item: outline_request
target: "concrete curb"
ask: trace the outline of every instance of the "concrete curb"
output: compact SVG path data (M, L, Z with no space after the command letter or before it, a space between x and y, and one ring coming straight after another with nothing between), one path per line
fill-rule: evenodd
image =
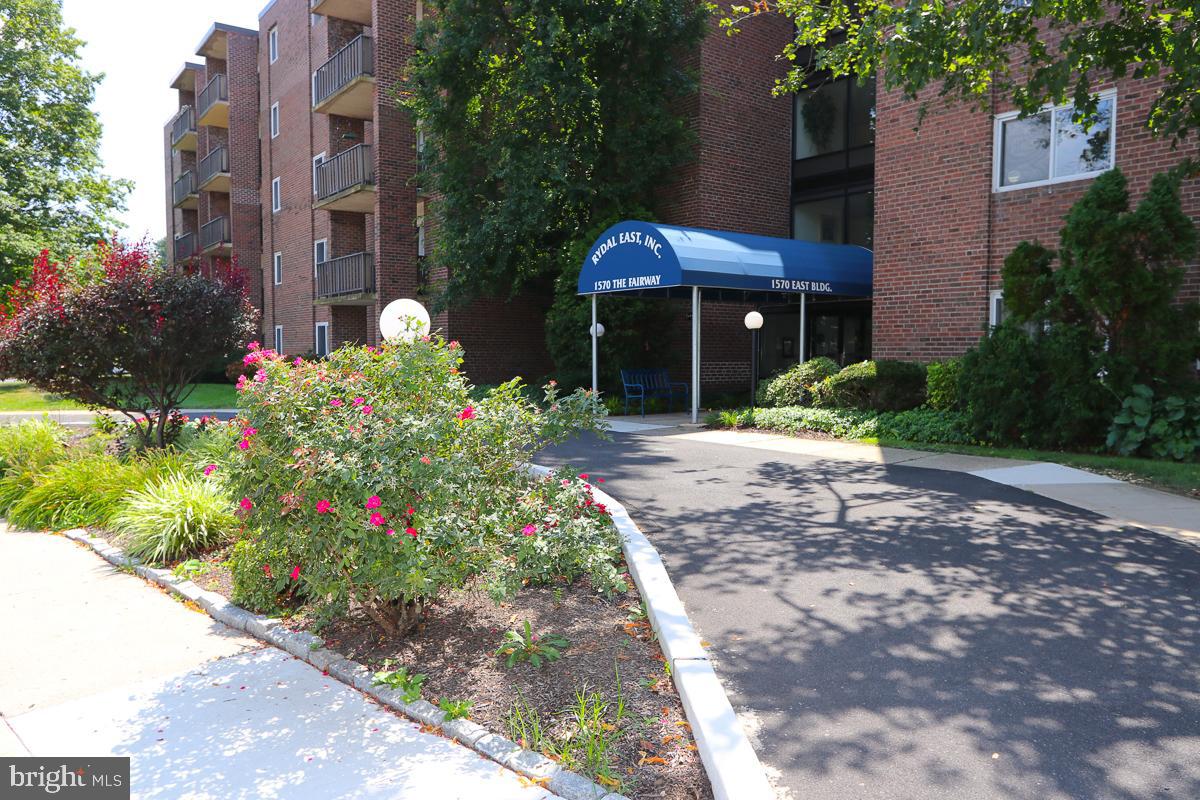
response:
M445 712L423 699L409 704L392 688L373 684L373 675L367 667L323 647L324 641L311 633L288 630L282 620L256 615L231 603L222 595L202 589L191 581L179 578L168 570L152 568L84 529L61 531L64 536L87 546L116 567L131 569L137 575L198 606L217 621L279 648L417 723L435 731L533 781L566 800L628 800L580 775L563 769L555 762L538 753L529 750L468 720L445 720Z
M592 485L593 497L608 509L621 536L630 574L641 593L651 624L671 665L673 679L678 690L700 754L717 800L774 800L775 795L762 765L754 751L687 615L658 552L641 531L621 503ZM547 476L554 471L544 466L530 465L528 470L538 476Z

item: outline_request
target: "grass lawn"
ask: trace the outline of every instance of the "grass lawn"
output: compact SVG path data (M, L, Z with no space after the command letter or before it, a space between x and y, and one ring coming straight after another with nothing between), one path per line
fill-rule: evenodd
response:
M41 392L25 383L15 382L1 382L0 387L0 411L21 411L34 412L82 409L83 407L75 402ZM233 385L221 383L202 383L196 385L190 396L183 403L183 409L200 409L231 408L236 406L236 390Z
M1118 479L1193 496L1200 496L1200 463L1150 459L1107 455L964 445L943 445L880 439L870 442L881 446L931 451L1051 462L1098 472Z

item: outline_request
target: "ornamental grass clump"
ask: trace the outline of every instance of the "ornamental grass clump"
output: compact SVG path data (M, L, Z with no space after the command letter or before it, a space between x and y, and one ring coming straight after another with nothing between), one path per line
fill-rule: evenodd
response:
M388 635L404 633L416 624L425 606L441 592L491 570L503 584L515 573L528 573L528 556L519 549L531 536L545 536L555 520L541 502L527 503L534 480L521 469L534 451L583 430L600 430L604 412L591 393L580 391L560 398L553 384L546 387L543 404L528 400L519 379L501 385L472 400L471 388L461 371L462 353L457 344L436 336L375 347L343 347L319 363L285 359L254 344L245 362L258 367L253 379L239 380L240 427L227 480L247 529L265 552L287 552L296 559L287 577L302 584L308 597L321 598L330 614L360 608ZM578 558L551 571L605 574L582 550ZM609 548L608 569L621 551Z
M239 525L228 496L216 482L205 477L172 474L128 494L112 520L112 526L120 533L129 537L129 553L147 561L161 563L197 554L231 540Z

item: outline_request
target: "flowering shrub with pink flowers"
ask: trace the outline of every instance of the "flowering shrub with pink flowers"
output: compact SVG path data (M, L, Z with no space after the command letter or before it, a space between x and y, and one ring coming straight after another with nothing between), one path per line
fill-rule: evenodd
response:
M272 580L321 600L331 614L360 609L391 635L413 627L425 606L446 588L460 587L478 575L504 593L524 583L588 575L605 591L621 588L615 564L620 555L619 539L603 509L595 506L583 481L568 479L568 486L538 481L521 469L537 449L578 432L602 429L604 411L589 392L560 396L554 386L547 386L543 404L528 400L519 381L508 382L472 402L457 343L426 337L377 347L344 347L318 362L286 359L254 345L245 361L257 367L254 377L239 381L240 417L234 428L227 481L254 547L242 547L244 553L285 553L294 562L284 575L278 563L270 564ZM246 563L233 573L247 578L258 573Z

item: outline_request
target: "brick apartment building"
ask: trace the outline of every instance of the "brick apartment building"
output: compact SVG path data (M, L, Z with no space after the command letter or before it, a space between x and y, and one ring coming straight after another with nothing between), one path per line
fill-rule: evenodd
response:
M1092 131L1077 130L1064 108L1019 121L998 103L989 114L964 107L934 109L916 131L916 105L852 80L822 81L795 97L773 97L771 90L785 66L775 58L792 31L787 20L773 15L756 18L732 39L716 29L689 58L702 87L682 108L697 136L696 154L660 193L661 219L674 224L866 246L875 252L874 299L808 298L804 336L796 297L765 305L760 374L768 375L804 355L827 355L845 363L870 357L933 360L963 353L1004 312L999 290L1002 259L1019 240L1036 238L1052 245L1064 215L1100 170L1119 165L1140 197L1152 176L1183 157L1144 128L1155 85L1130 79L1105 88L1105 119ZM421 0L272 0L261 13L258 32L215 25L198 50L205 63L187 64L175 80L181 111L167 128L169 231L177 258L236 256L243 266L261 265L251 283L263 310L263 339L287 353L324 352L346 342L376 342L379 311L400 296L426 299L423 288L443 276L426 274L423 255L436 244L423 225L428 199L414 183L421 136L390 93L410 55ZM507 301L484 299L439 315L433 324L466 346L468 373L478 382L502 381L518 373L533 381L552 370L543 342L544 299L525 297ZM702 382L709 386L740 386L748 380L750 339L741 322L746 304L706 302L703 309ZM680 306L677 326L652 356L687 374L687 311ZM1185 209L1200 212L1200 189L1186 184ZM1200 294L1200 270L1192 267L1187 292Z

